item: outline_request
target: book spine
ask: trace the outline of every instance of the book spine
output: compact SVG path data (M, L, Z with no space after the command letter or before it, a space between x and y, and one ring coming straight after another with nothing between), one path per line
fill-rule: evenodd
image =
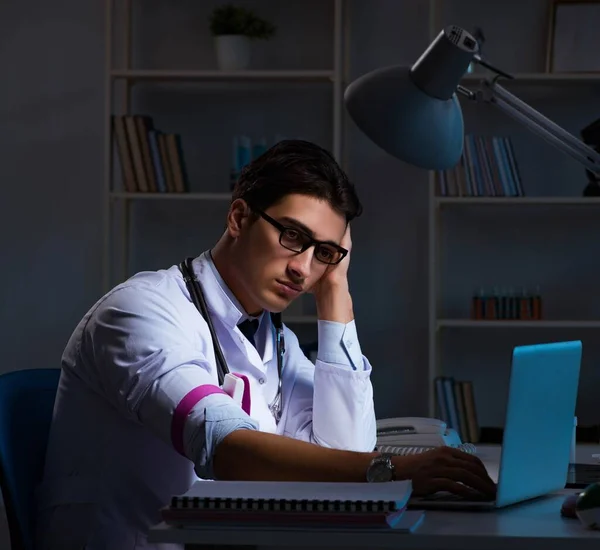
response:
M137 132L135 118L132 116L125 116L125 124L127 133L127 137L130 147L135 175L138 186L138 190L142 192L149 192L149 187L142 154L142 149L140 139Z
M122 170L122 176L123 186L127 192L132 193L138 191L138 187L135 174L130 144L128 139L124 116L113 115L113 131L117 145L117 149Z
M165 172L162 162L158 141L158 132L155 130L150 130L148 134L149 144L152 161L155 169L157 190L158 192L167 193L167 188Z

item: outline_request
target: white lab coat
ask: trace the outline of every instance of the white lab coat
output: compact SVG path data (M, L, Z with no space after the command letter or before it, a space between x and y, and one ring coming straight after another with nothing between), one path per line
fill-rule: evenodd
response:
M75 330L65 350L46 459L44 480L37 492L39 548L47 549L133 550L165 547L146 542L147 529L160 521L159 509L167 504L171 496L185 492L198 478L211 478L211 461L215 446L235 427L273 432L335 448L372 452L377 441L369 361L362 356L354 321L346 325L319 321L319 348L316 366L305 357L292 330L284 326L286 349L283 372L283 414L278 426L268 408L277 390L277 366L269 316L263 314L255 348L237 328L243 311L220 277L207 253L192 262L205 294L209 312L230 371L247 376L251 391L251 415L247 415L227 395L215 394L200 399L188 415L181 435L185 457L175 451L172 441L173 413L188 391L201 386L218 384L212 341L206 323L192 302L178 267L137 274L108 293L91 308Z

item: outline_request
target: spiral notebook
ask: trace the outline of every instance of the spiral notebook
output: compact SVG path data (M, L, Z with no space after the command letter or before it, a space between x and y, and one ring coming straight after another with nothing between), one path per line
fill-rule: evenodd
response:
M290 482L218 481L199 481L184 495L172 497L170 505L161 510L163 521L172 525L192 527L218 523L252 525L305 526L381 527L397 529L410 532L421 522L422 516L405 510L412 491L411 481L397 481L385 483Z

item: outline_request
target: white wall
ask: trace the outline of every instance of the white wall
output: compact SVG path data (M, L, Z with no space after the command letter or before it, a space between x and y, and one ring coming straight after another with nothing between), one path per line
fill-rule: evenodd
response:
M0 329L3 359L0 371L39 367L59 367L62 350L74 326L98 294L101 282L101 222L103 102L103 15L101 2L79 2L72 0L58 0L54 2L3 2L0 7L0 23L3 37L0 58L4 76L0 88L0 108L2 123L0 150L3 198L0 202L0 234L2 254Z
M2 197L0 201L1 295L0 320L1 372L29 368L59 367L63 348L75 325L98 295L101 285L101 224L103 101L103 4L99 1L57 0L51 3L40 1L0 3L0 26L2 38L0 60L3 76L0 88L0 165ZM0 548L9 548L9 537L4 513L0 517Z

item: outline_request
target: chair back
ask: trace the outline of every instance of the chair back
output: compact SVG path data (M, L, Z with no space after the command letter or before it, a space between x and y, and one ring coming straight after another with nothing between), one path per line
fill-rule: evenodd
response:
M4 500L9 529L12 550L33 550L35 506L34 493L38 484L42 481L48 437L56 393L60 375L60 369L25 369L0 375L0 486Z

